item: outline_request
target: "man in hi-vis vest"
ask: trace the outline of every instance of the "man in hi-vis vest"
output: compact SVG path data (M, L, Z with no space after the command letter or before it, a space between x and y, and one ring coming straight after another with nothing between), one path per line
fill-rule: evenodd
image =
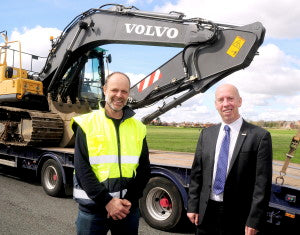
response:
M129 94L130 86L130 81L127 75L116 71L108 76L104 87L105 101L105 107L80 116L74 117L71 122L72 128L76 134L74 167L75 167L73 196L79 204L79 211L76 223L77 229L77 234L106 234L110 230L112 234L138 234L139 216L138 203L138 199L142 196L143 190L150 177L150 171L149 154L146 139L146 126L139 121L133 118L134 112L126 105Z

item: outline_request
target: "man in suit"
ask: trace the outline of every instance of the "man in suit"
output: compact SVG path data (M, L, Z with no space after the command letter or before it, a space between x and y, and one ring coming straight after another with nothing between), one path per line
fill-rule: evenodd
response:
M215 106L222 119L222 123L202 130L198 142L191 173L191 179L189 190L188 211L187 215L191 222L196 225L196 234L220 234L232 235L247 234L245 235L255 234L262 229L266 218L266 212L271 192L272 170L272 148L271 137L269 132L257 126L251 124L242 119L239 113L239 109L242 104L242 100L236 87L229 84L224 84L217 88L215 96Z

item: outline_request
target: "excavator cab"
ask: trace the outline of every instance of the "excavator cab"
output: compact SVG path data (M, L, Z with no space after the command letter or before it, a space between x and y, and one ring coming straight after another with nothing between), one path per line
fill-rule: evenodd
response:
M104 64L106 61L107 67L111 60L111 54L107 54L107 50L98 47L89 52L88 59L80 73L79 90L79 97L88 101L93 108L98 108L99 101L103 99L103 87L105 80L105 68Z
M105 60L108 64L108 59L106 58L111 58L111 56L106 54L106 50L99 47L97 47L85 53L81 54L77 57L76 55L68 67L67 65L64 73L63 71L61 78L57 80L54 84L52 89L48 91L49 95L54 102L63 103L70 103L75 104L80 102L81 104L86 103L89 109L93 110L98 108L99 103L102 98L103 94L102 88L104 84L105 80ZM62 104L58 105L62 107Z
M81 82L79 83L80 85L80 96L82 99L86 99L92 102L101 100L103 93L102 91L101 76L99 76L99 69L101 72L101 66L99 60L96 58L90 58L92 59L88 60L83 69L81 72L80 77Z
M0 104L14 103L18 103L31 100L34 96L34 100L39 100L43 95L43 85L41 81L37 81L29 79L28 72L24 69L22 69L22 58L21 45L19 41L8 41L7 33L0 32L4 39L4 44L0 46ZM19 68L12 66L7 66L8 51L10 44L19 43Z

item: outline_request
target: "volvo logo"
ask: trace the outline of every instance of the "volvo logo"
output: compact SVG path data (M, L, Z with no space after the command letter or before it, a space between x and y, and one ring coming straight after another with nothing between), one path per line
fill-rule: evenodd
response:
M178 29L174 28L164 27L159 26L143 25L133 24L125 23L126 31L129 34L134 33L140 35L150 36L154 36L161 37L165 35L169 38L172 39L177 37L179 32L178 33Z

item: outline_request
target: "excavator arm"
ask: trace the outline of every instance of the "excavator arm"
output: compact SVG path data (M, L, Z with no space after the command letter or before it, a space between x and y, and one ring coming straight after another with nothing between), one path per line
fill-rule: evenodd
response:
M186 91L184 94L165 105L154 113L144 118L145 123L150 121L200 92L204 92L218 81L232 73L248 66L251 62L264 38L265 28L258 22L240 27L213 23L213 22L199 18L186 19L182 13L174 12L167 14L141 11L134 7L127 7L120 5L115 5L108 9L104 9L107 4L97 9L91 9L76 17L65 29L56 42L54 42L46 63L40 74L40 78L43 82L45 93L52 93L57 90L62 76L70 64L77 60L79 56L98 46L115 43L120 44L128 44L173 47L183 48L182 51L131 88L131 95L128 104L134 109L145 107L167 97Z
M1 85L0 94L0 142L9 145L49 145L65 147L74 145L74 135L68 126L72 117L88 112L98 107L100 100L104 98L102 90L105 76L104 62L107 57L106 51L98 47L107 44L124 44L182 48L182 51L170 59L139 82L131 87L128 105L135 109L143 108L161 100L168 100L168 103L164 102L163 106L143 118L143 122L147 123L176 106L197 94L205 91L218 81L232 73L248 66L252 61L264 39L265 28L258 22L242 26L236 26L220 24L199 18L185 18L184 14L176 12L171 12L167 14L141 11L136 8L113 4L108 4L96 9L91 9L79 15L67 26L56 40L52 40L52 47L42 70L34 78L9 76L6 64L1 65L0 78ZM16 81L22 90L21 95L17 89L11 89ZM164 99L170 97L175 99Z
M248 66L252 60L263 40L265 31L263 27L259 22L241 27L229 28L223 28L217 25L217 39L212 42L199 43L198 45L188 45L177 55L134 86L131 90L131 98L130 103L133 108L140 108L149 105L162 99L184 91L187 91L166 104L153 113L143 118L143 120L146 124L158 116L175 107L188 99L201 92L204 92L217 82L232 73Z

